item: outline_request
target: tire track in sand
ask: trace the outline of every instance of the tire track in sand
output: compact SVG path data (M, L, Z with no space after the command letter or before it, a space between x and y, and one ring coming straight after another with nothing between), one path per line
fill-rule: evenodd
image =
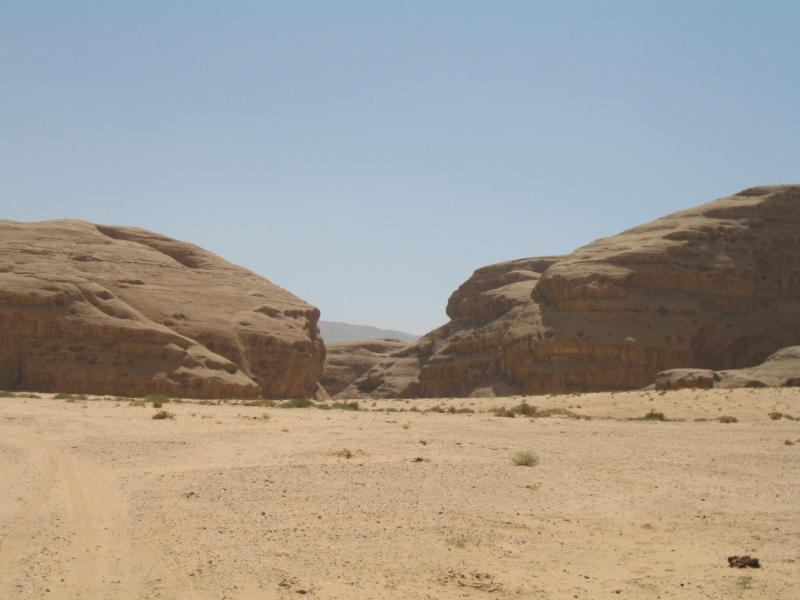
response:
M0 596L7 597L13 589L13 575L19 564L21 554L32 545L30 532L44 524L39 513L49 500L55 506L63 502L67 505L69 527L72 532L70 553L74 558L73 563L54 565L66 580L66 589L59 591L59 598L139 598L140 592L133 579L132 564L133 552L129 525L121 503L109 484L94 470L61 453L55 445L33 435L0 427L0 442L6 442L24 450L28 464L42 471L39 484L20 513L10 518L0 551ZM174 573L182 571L171 558L162 556L157 547L145 541L144 547L136 549L137 561L146 556L152 578L160 577L162 591L179 600L198 598L190 579ZM5 468L4 473L6 489L21 472L20 468ZM53 486L58 472L63 476L64 485Z
M58 467L58 459L51 452L47 452L46 465L41 474L38 485L21 510L17 514L0 504L0 513L2 517L3 536L0 545L0 593L10 584L18 562L17 557L25 548L30 537L30 530L35 526L36 518L51 492ZM0 443L20 447L24 451L30 451L24 435L1 427ZM4 490L9 491L16 479L21 479L21 467L8 465L4 470ZM9 498L3 498L4 504L9 502Z

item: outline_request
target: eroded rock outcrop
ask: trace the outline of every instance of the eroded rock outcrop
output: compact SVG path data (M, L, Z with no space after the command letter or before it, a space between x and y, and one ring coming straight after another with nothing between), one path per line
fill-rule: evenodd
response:
M374 339L351 342L326 343L326 355L322 377L320 382L326 392L332 396L341 392L370 369L384 359L391 353L405 347L406 343L396 339L389 338L385 339Z
M317 325L319 311L271 282L196 246L141 229L101 226L72 219L33 223L0 221L0 389L137 396L147 393L162 393L178 397L213 398L277 398L314 396L317 392L325 351Z
M693 209L682 211L587 245L566 256L513 261L480 269L449 298L447 314L452 321L388 357L345 390L342 395L384 397L424 397L637 389L652 384L659 372L674 368L719 370L744 368L759 364L780 348L800 344L800 185L756 187Z
M772 355L761 365L742 369L716 371L699 369L674 369L657 374L655 384L656 389L663 390L687 388L698 388L702 389L719 388L793 387L800 386L800 345L782 349Z

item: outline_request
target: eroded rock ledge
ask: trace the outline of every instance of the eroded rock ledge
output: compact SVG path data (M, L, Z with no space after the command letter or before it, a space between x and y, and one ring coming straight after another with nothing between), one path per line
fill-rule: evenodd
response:
M754 367L739 369L716 371L705 369L674 369L657 374L655 384L656 389L663 390L687 388L709 389L714 388L730 389L735 388L784 387L800 387L800 345L782 349L772 355L762 364Z
M258 275L191 244L137 228L101 226L71 219L36 223L0 222L0 389L137 396L148 393L162 393L177 397L212 398L277 398L314 396L317 392L325 351L317 326L320 311Z
M781 348L800 344L800 185L754 187L692 209L682 211L589 244L566 256L524 259L481 268L449 298L447 310L450 322L383 360L339 395L343 397L433 397L637 389L652 384L659 372L676 368L719 370L747 368L759 364Z

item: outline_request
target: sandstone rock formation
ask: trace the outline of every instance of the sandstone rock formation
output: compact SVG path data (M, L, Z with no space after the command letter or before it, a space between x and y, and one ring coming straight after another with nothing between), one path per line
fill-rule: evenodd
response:
M653 383L657 374L670 368L737 369L759 364L780 348L800 344L800 185L756 187L591 243L566 256L513 261L480 269L449 298L447 313L452 321L382 361L339 395L354 397L428 397L637 389Z
M655 384L656 389L700 388L704 389L717 388L790 387L800 386L800 345L782 349L772 355L761 365L749 368L717 371L702 369L674 369L657 374Z
M148 393L161 393L177 397L214 398L270 398L307 397L316 394L326 352L317 325L320 311L258 275L191 244L137 228L103 226L75 220L58 220L36 223L0 221L0 389L137 396Z
M320 382L326 392L332 396L339 393L390 354L406 346L406 343L397 339L387 338L350 342L326 343L327 350L322 377Z

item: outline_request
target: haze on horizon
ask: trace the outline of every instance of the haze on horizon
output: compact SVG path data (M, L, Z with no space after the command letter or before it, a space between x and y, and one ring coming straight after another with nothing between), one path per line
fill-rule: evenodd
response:
M753 186L800 181L800 3L788 1L631 3L627 2L237 2L5 2L0 9L0 218L25 221L67 218L141 227L194 243L262 275L321 309L323 319L423 334L446 321L446 298L478 267L515 258L566 253L597 238Z

